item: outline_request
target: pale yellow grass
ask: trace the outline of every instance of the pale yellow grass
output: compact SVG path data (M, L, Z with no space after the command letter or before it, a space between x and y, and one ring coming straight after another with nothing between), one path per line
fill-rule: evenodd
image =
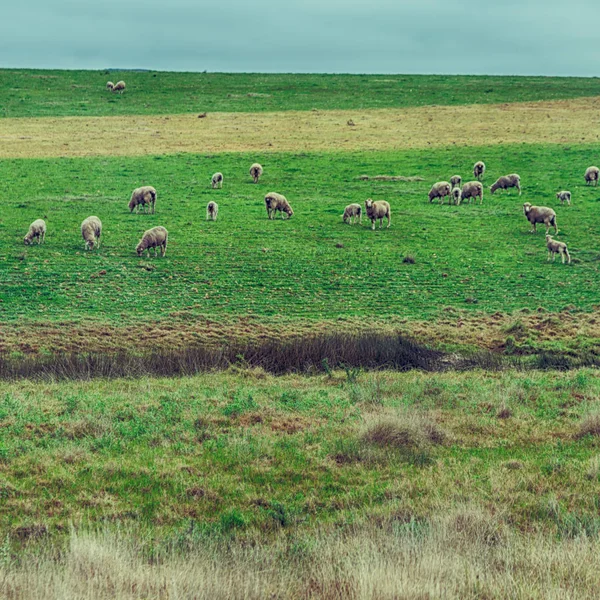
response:
M69 547L56 559L37 556L25 557L17 564L0 564L0 595L8 600L151 599L175 600L262 599L272 598L309 600L424 599L440 598L461 600L500 599L556 600L597 598L600 581L597 559L600 546L597 538L560 539L550 534L519 534L505 525L501 517L472 506L459 506L431 522L412 521L401 518L373 522L371 526L350 528L341 531L317 532L307 537L281 536L274 540L249 544L236 540L217 542L205 539L183 555L168 549L150 561L144 558L132 536L109 534L72 534Z
M163 116L85 117L0 119L0 158L21 157L64 157L160 154L187 152L215 153L224 152L296 152L303 151L408 149L460 145L469 146L518 143L592 143L600 141L600 97L571 100L503 104L499 105L440 106L400 109L257 113L211 113L201 120L194 114ZM347 126L350 118L356 126Z

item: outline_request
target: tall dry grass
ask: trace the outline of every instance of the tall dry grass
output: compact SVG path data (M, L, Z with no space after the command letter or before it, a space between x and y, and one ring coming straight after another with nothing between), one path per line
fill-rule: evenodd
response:
M196 540L191 551L178 551L175 546L148 554L132 536L107 531L102 533L72 533L68 547L54 556L31 553L13 564L7 559L0 568L0 597L11 600L145 599L245 599L286 598L361 599L365 598L534 599L596 598L600 583L600 572L597 568L600 540L583 536L561 539L552 534L523 535L510 528L502 517L465 504L432 521L423 521L399 517L339 530L319 531L310 536L282 536L260 543L251 543L247 540Z

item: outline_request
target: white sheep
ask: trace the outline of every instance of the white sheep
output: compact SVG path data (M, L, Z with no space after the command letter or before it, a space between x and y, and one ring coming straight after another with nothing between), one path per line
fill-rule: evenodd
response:
M353 224L358 220L359 224L363 223L362 222L362 208L360 204L354 203L346 206L343 215L343 222Z
M445 197L450 196L451 192L451 186L449 182L441 181L443 182L438 182L433 185L428 195L430 204L435 198L440 198L440 203L443 203Z
M153 228L145 231L141 239L136 248L136 251L139 257L147 250L150 257L150 249L154 249L154 256L157 256L157 249L160 249L161 255L164 257L166 253L168 238L168 232L163 226L157 226Z
M254 183L258 183L259 182L259 178L262 176L263 172L263 168L260 164L256 163L254 163L250 168L250 173L254 181Z
M546 235L547 235L551 226L553 226L555 231L555 236L558 232L556 214L553 209L546 207L542 207L534 206L529 203L524 203L523 208L525 216L532 225L532 229L530 233L536 233L536 224L541 223L545 224L546 228Z
M24 238L24 244L29 245L33 243L33 239L37 237L38 245L45 241L46 227L46 222L42 219L37 219L31 224L27 233Z
M486 169L486 166L484 162L480 161L479 161L474 164L473 171L474 175L477 180L481 180L482 179Z
M277 211L281 212L282 220L285 213L288 219L292 217L294 213L287 199L282 195L274 192L270 192L265 197L265 204L268 216L269 219L273 219Z
M206 220L216 221L217 220L218 212L218 205L215 201L211 201L207 204L206 213Z
M213 189L216 189L217 187L222 188L223 184L223 174L220 172L214 173L211 179L211 185Z
M97 216L90 216L83 221L81 225L81 233L85 243L85 248L88 249L100 248L100 241L102 230L102 224L100 220Z
M391 224L391 215L390 204L386 201L374 201L369 198L365 201L365 205L367 216L372 221L372 230L374 230L376 220L379 220L381 230L383 218L387 218L387 228L389 228Z
M571 205L571 192L569 191L564 190L556 193L556 197L563 205L565 201L566 201L568 205Z
M139 211L139 207L142 206L146 212L146 210L154 214L155 212L155 205L157 197L157 193L155 188L151 186L144 186L134 189L133 191L128 205L131 213L135 209L137 214Z
M520 197L521 193L520 176L517 174L511 174L504 176L502 176L489 188L492 195L495 191L499 189L505 190L514 187L518 188L519 194Z
M591 166L586 169L585 176L586 185L593 183L595 187L598 185L598 181L600 173L600 169L594 166Z
M557 254L560 254L562 259L562 263L565 264L565 255L568 259L568 263L571 264L571 258L567 246L564 242L555 241L549 234L546 234L546 239L548 254L547 259L549 262L551 255L554 263Z
M483 185L478 181L472 181L464 184L461 191L462 199L463 200L469 199L469 204L474 199L480 198L480 204L482 204L483 198Z

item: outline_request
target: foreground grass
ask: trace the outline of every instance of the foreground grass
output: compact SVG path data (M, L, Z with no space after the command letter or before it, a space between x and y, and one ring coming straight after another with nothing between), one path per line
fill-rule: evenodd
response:
M593 598L599 582L596 566L600 528L597 493L600 476L598 451L600 383L597 371L582 370L565 373L441 374L339 371L323 377L270 377L259 371L233 371L189 378L97 381L82 383L0 383L0 594L7 598L263 598L271 595L282 598L446 597L451 598Z
M0 319L6 322L29 321L69 322L84 318L120 324L178 317L215 319L242 316L318 319L392 315L403 318L430 319L448 306L486 312L544 308L555 311L574 305L580 310L590 310L599 302L596 290L600 236L595 226L599 192L584 186L581 174L597 149L594 145L568 148L541 145L383 153L178 156L167 157L2 161L0 178L7 182L0 225ZM523 195L485 193L483 205L441 206L426 201L430 183L460 173L467 178L474 159L484 157L489 166L488 183L502 173L519 171L524 187ZM543 230L532 236L521 211L523 201L556 207L561 239L569 244L573 265L547 264ZM371 232L367 224L351 227L340 221L344 205L370 197L391 201L392 228ZM166 259L139 259L133 251L144 230L160 223L170 231ZM133 187L150 183L159 190L156 215L130 214L126 205ZM296 211L291 221L267 221L262 197L270 189L285 193ZM99 252L84 252L79 229L82 219L96 213L104 223L103 246ZM24 248L22 240L30 222L43 216L49 224L46 245ZM417 175L424 181L359 181L361 173ZM247 167L255 159L264 161L265 175L258 187L250 182ZM205 222L205 206L210 198L220 203L219 221ZM557 206L554 191L565 188L573 192L573 206ZM226 176L223 190L210 190L210 175L220 169ZM410 254L415 264L402 260Z
M0 70L0 117L73 116L101 116L135 114L168 114L192 112L254 112L286 110L385 108L432 105L450 105L562 99L599 95L600 85L597 78L467 76L371 75L228 74L150 72L20 70ZM105 91L105 85L109 79L116 83L120 78L127 82L127 91L121 96Z

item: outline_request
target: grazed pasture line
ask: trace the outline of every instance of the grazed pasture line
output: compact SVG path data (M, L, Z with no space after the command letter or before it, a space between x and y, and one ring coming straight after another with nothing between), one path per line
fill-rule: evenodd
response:
M476 146L521 143L594 143L600 141L600 96L572 100L550 101L493 105L438 106L402 109L356 110L261 113L211 113L205 118L198 118L197 114L157 116L34 118L0 119L0 158L35 158L105 156L129 156L174 153L355 151L416 149L451 146Z

